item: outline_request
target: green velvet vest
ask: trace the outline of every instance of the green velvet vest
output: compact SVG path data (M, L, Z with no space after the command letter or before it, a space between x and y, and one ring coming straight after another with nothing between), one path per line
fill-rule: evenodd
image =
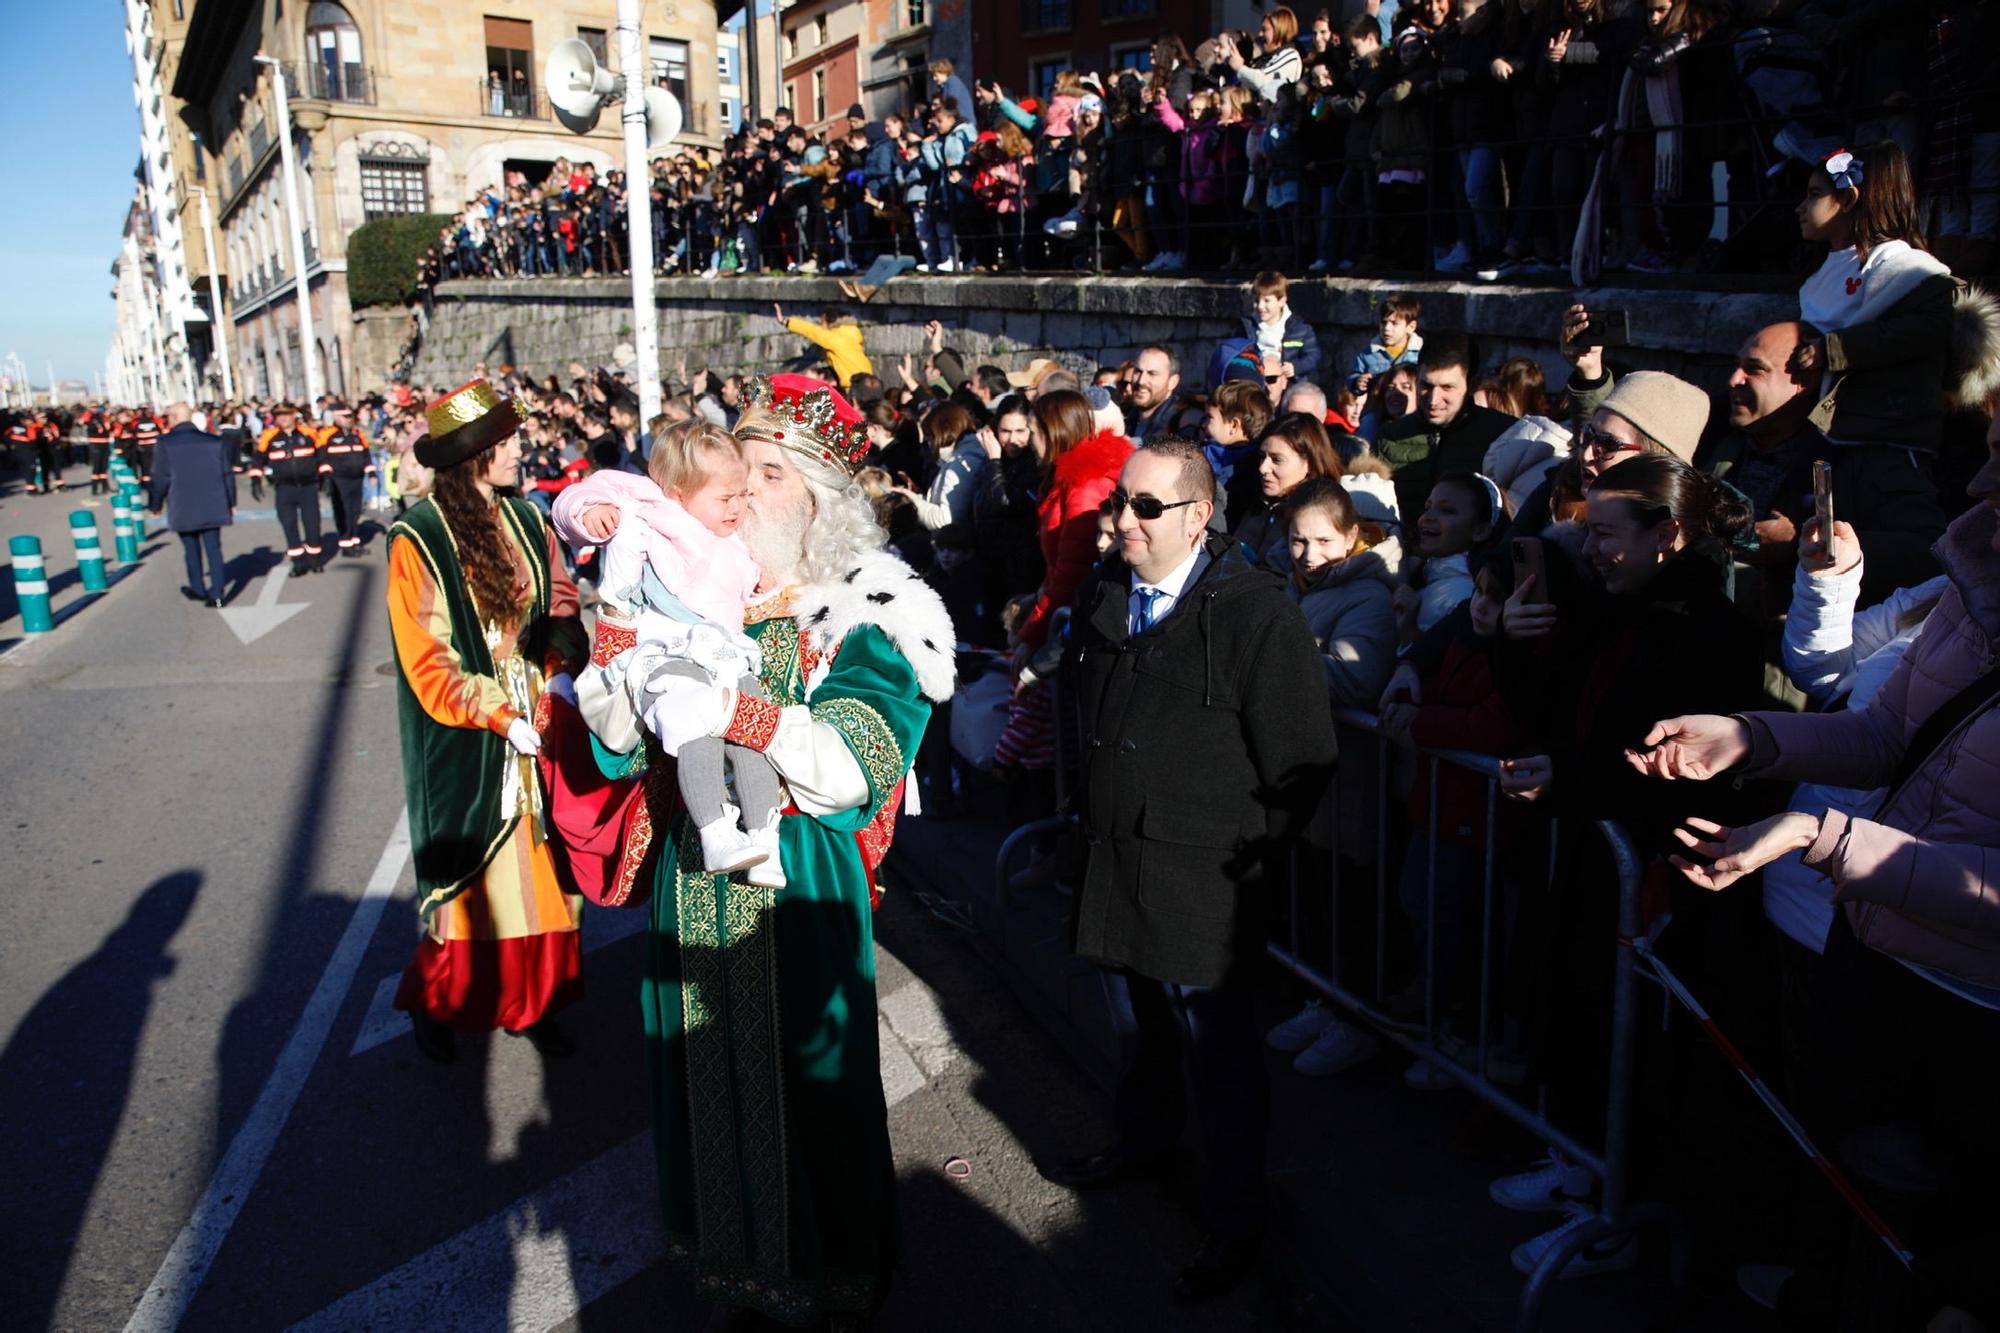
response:
M506 739L490 730L441 726L425 712L400 668L396 673L399 725L420 915L427 924L434 912L478 881L490 861L513 833L520 816L502 817L505 765L512 751ZM496 666L460 563L456 542L434 501L427 499L411 507L391 529L389 540L409 539L423 559L448 611L451 641L466 674L496 676ZM523 614L518 651L529 654L544 639L552 589L547 537L540 512L520 498L503 497L497 508L503 531L525 553L531 574L531 604Z

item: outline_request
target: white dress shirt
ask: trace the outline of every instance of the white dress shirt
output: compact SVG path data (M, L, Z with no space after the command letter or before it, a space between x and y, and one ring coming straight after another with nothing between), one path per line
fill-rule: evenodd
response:
M1157 625L1171 613L1197 569L1205 552L1199 544L1181 564L1157 583L1147 583L1134 576L1131 590L1128 596L1128 627L1130 633L1137 634L1140 630L1147 600L1141 590L1151 590L1161 594L1154 602L1150 624Z

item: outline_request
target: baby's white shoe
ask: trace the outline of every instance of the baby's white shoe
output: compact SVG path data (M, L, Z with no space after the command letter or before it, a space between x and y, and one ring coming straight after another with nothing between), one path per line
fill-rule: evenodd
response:
M733 806L725 806L723 815L714 822L699 829L705 872L713 874L729 874L759 865L770 855L739 827L739 813Z
M745 835L763 853L764 859L758 864L749 868L745 875L746 883L775 890L785 888L788 882L782 868L779 840L779 820L773 818L765 828Z

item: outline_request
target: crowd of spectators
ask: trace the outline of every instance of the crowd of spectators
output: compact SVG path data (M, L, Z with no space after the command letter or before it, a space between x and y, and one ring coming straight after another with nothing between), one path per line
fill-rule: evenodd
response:
M1333 820L1343 873L1399 885L1376 983L1391 1017L1434 1012L1442 1050L1405 1071L1412 1088L1446 1090L1464 1071L1540 1088L1550 1115L1588 1141L1602 1131L1616 877L1601 844L1554 828L1617 820L1637 847L1658 947L1921 1258L1915 1281L1869 1244L1844 1245L1842 1206L1809 1169L1750 1130L1758 1114L1693 1024L1643 1023L1635 1187L1691 1210L1700 1243L1743 1267L1743 1292L1809 1327L1916 1328L1945 1310L2000 1326L1988 1203L2000 1172L1986 1118L1995 1076L1977 1052L2000 1031L1999 709L2000 568L2000 310L1926 247L1918 188L1903 150L1888 140L1827 154L1790 201L1796 236L1824 262L1799 288L1799 318L1744 330L1730 371L1706 383L1614 363L1580 305L1565 315L1561 364L1482 356L1477 331L1431 327L1413 296L1385 298L1377 337L1337 347L1289 310L1287 277L1268 269L1245 285L1243 326L1200 364L1154 344L1113 365L1043 358L1016 367L962 354L939 323L889 380L824 316L817 328L875 448L859 480L893 549L942 593L958 630L963 700L985 699L990 731L940 710L916 763L927 818L1003 808L1017 822L1054 811L1065 704L1062 612L1120 542L1121 470L1135 450L1184 441L1208 461L1214 494L1150 497L1156 508L1209 503L1213 527L1288 589L1324 658L1327 705L1373 714L1368 736L1345 735ZM572 363L564 376L493 367L528 408L525 486L543 501L593 468L642 469L651 437L696 415L727 427L746 399L744 374L673 367L662 414L644 423L627 372ZM1597 1183L1582 1165L1554 1155L1490 1186L1495 1203L1556 1221L1512 1254L1524 1273L1594 1213ZM1302 1077L1336 1077L1384 1054L1380 1037L1313 998L1268 1034ZM1498 755L1505 802L1491 810L1480 778L1397 759L1411 746ZM403 450L422 428L422 394L405 389L363 405L384 448ZM1577 1253L1566 1274L1629 1268L1637 1245L1623 1236ZM1472 1071L1476 1017L1490 1001L1499 1019L1489 1067ZM1026 872L1059 884L1076 862L1057 837ZM1376 807L1375 744L1397 772L1388 809ZM1333 851L1304 849L1302 885L1325 884ZM1481 924L1486 856L1492 855L1499 924ZM1824 464L1834 521L1823 525L1814 475Z
M1157 38L1139 69L1061 71L1047 90L1020 91L934 63L928 100L873 119L858 104L823 128L804 126L785 107L728 138L718 153L689 147L652 161L654 258L661 273L858 272L887 254L937 273L1026 268L1476 274L1485 279L1566 272L1585 282L1605 270L1771 272L1806 266L1789 215L1807 172L1841 144L1890 140L1903 147L1934 244L1964 273L1989 272L2000 209L2000 91L1975 68L1997 37L1993 6L1946 0L1896 5L1839 0L1372 0L1350 21L1271 7L1254 31ZM601 275L626 271L624 174L562 161L539 183L516 174L470 199L427 261L427 277Z

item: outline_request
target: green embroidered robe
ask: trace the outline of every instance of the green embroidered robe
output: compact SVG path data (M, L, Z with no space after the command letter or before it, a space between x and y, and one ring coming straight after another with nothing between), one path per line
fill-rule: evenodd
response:
M788 887L777 891L702 872L699 840L684 810L676 816L659 857L642 1002L652 1078L661 1197L671 1252L691 1263L701 1295L797 1324L829 1312L868 1310L882 1294L896 1250L894 1177L880 1080L870 892L857 840L910 769L930 713L913 668L878 627L863 625L848 633L807 699L806 685L815 669L789 616L747 627L764 652L763 688L779 706L801 705L840 734L868 779L867 805L832 815L787 814L781 821L781 856ZM611 768L613 776L642 769L644 745Z

